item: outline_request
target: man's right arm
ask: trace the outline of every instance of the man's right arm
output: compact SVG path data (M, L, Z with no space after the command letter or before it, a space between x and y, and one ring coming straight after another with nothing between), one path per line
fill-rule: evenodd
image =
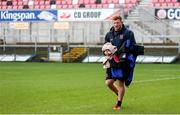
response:
M109 33L110 32L108 32L105 37L105 43L110 42Z

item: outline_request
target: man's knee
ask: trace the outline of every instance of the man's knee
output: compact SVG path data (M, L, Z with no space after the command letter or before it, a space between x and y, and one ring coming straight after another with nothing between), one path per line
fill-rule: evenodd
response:
M105 83L108 87L111 87L113 85L114 81L115 80L108 79L110 80L106 80Z

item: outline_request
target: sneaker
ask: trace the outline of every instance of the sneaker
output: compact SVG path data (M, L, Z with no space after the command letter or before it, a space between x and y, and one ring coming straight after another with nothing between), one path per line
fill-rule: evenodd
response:
M120 110L122 108L120 106L116 105L112 108L115 110Z

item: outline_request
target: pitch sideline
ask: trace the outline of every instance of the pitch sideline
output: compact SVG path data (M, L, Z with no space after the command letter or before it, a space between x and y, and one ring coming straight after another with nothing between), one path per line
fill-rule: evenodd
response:
M143 80L138 80L132 82L134 83L138 83L151 82L159 81L170 80L180 79L180 77L173 77L171 78L161 78L157 79Z

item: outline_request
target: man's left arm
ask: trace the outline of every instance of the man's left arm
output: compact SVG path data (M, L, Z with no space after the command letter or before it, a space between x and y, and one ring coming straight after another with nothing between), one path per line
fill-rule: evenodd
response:
M127 36L124 46L125 44L124 48L125 46L125 51L128 53L132 53L133 51L134 46L136 43L134 35L135 34L131 31L129 31L128 33L127 31L126 38Z

